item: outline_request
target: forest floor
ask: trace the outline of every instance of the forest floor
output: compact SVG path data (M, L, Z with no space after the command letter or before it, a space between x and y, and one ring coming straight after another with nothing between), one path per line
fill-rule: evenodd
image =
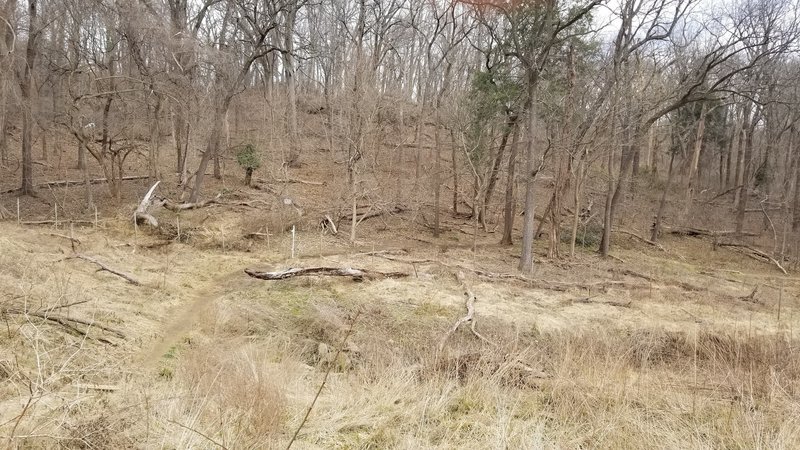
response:
M319 227L324 216L341 217L350 212L343 168L333 154L319 151L322 135L304 151L305 164L287 180L275 154L256 176L258 189L242 187L241 176L229 168L224 182L209 177L205 198L222 195L214 205L178 213L159 209L160 231L133 227L130 217L150 184L147 180L125 181L122 201L109 201L104 184L93 185L98 214L85 208L83 187L39 188L39 197L21 199L19 225L13 193L0 194L0 323L0 440L14 448L285 448L294 439L292 448L798 448L800 437L800 355L795 331L800 329L800 275L728 247L714 248L712 238L663 235L660 249L623 233L615 234L611 259L597 257L594 231L581 228L587 244L570 257L546 258L546 241L535 242L536 270L528 277L516 272L520 246L500 247L499 206L490 208L488 232L451 210L443 214L443 235L431 238L432 211L427 190L413 186L413 155L394 165L385 154L371 166L386 171L364 180L362 212L394 211L362 221L351 244L348 220L341 220L335 236ZM293 267L350 267L383 272L401 272L407 276L359 281L344 277L312 276L269 281L249 277L244 269L281 270ZM641 178L623 201L620 229L645 235L657 193L656 181ZM726 204L700 201L690 213L693 225L719 230L729 210ZM64 156L36 166L40 181L80 179L80 173L67 164L67 144L58 149ZM181 196L172 174L167 173L158 194L175 200ZM17 186L13 167L0 168L0 192ZM682 202L668 205L667 224L680 223ZM467 313L468 293L474 295L474 319L451 331ZM777 235L767 232L749 244L780 245ZM130 175L141 175L144 164L133 156ZM588 198L601 205L603 192L587 187ZM751 229L762 225L758 214L747 222ZM129 276L129 280L101 268L100 264ZM548 190L543 176L539 192Z

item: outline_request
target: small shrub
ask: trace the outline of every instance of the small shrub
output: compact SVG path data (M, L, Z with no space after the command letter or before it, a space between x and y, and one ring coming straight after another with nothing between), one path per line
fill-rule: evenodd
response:
M246 144L241 147L237 153L237 161L240 166L245 169L245 185L250 187L253 172L260 167L261 163L260 159L254 146L250 144Z

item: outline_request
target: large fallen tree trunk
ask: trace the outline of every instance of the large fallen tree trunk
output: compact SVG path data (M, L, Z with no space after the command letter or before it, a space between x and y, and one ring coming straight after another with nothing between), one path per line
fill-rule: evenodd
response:
M399 272L382 272L363 269L344 267L346 268L326 267L310 267L308 268L291 268L281 271L267 272L250 269L245 269L245 273L252 277L265 280L281 280L299 276L336 276L349 277L356 281L361 281L365 279L396 278L408 277L409 273Z
M709 230L692 227L666 227L666 226L661 229L670 234L682 236L703 236L716 237L731 236L736 234L736 231L732 230ZM758 236L758 233L742 232L741 235L748 236Z
M163 203L164 208L174 212L178 212L186 210L197 209L218 203L218 200L221 198L222 194L218 194L215 198L209 199L197 202L187 203L177 203L167 199L164 200Z
M388 214L396 214L404 212L406 209L400 206L394 206L393 208L389 209L380 210L372 212L368 212L357 216L357 223L360 223L366 220ZM349 214L339 216L338 222L347 221L351 221L353 217Z
M87 184L85 180L63 180L59 181L54 181L42 183L36 186L40 188L53 187L68 187ZM121 181L141 180L151 178L145 174L144 176L127 176L123 177ZM89 180L89 184L100 184L109 182L107 178L97 178Z

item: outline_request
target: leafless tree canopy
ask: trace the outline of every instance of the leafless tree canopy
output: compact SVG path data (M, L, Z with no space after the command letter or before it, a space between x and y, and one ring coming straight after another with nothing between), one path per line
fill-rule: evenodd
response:
M57 166L75 168L85 184L87 209L100 200L89 187L99 174L107 181L109 198L121 202L124 182L133 172L176 185L184 201L194 204L208 196L208 176L220 179L236 171L234 161L258 130L265 151L238 157L250 178L265 158L278 165L284 180L308 161L309 152L330 152L346 191L330 195L350 225L350 239L356 241L356 227L380 202L406 205L421 214L434 236L440 236L444 214L470 218L475 232L503 224L502 244L516 241L515 219L521 221L520 271L532 271L534 239L548 235L549 257L559 257L565 242L571 255L587 226L598 226L598 252L607 257L621 211L640 183L657 183L661 201L648 210L653 222L648 241L655 243L664 226L665 205L679 192L684 212L667 220L686 227L702 201L728 201L733 211L731 229L745 234L747 211L766 210L777 207L790 217L792 232L800 229L800 157L798 150L798 4L792 0L755 0L712 2L693 0L550 1L282 0L3 0L0 9L0 154L3 169L16 177L20 195L35 195L43 181L37 164L57 155ZM75 148L62 163L60 147L66 143Z

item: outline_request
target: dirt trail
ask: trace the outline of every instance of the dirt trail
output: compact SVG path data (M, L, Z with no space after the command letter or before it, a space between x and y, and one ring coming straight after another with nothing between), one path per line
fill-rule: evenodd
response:
M234 271L218 277L205 283L205 285L189 292L184 292L186 298L180 305L176 307L171 316L164 322L163 335L152 342L140 352L136 360L145 371L155 368L164 354L190 332L201 324L216 300L224 294L231 283L245 276L243 271Z

